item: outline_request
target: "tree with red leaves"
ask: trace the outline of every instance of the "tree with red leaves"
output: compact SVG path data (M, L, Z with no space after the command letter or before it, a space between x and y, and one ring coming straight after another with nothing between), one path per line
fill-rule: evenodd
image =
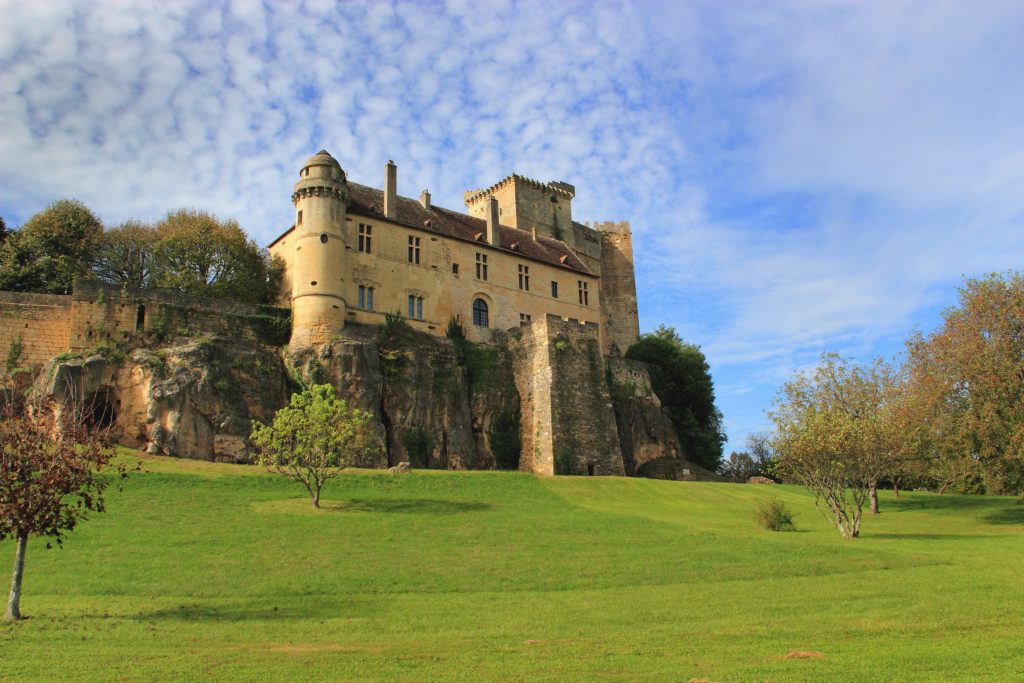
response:
M27 542L30 536L45 536L61 547L64 534L72 530L91 511L104 511L103 493L110 479L103 473L110 465L114 450L105 444L102 434L70 407L58 411L52 402L40 401L29 407L10 400L0 407L0 541L9 537L17 540L11 590L5 614L6 621L21 619L20 600ZM124 467L115 470L121 477L125 476Z

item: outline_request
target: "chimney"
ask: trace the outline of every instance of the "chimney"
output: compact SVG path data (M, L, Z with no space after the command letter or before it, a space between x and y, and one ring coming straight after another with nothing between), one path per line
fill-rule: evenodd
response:
M424 209L429 211L431 208L431 196L428 190L424 189L420 194L419 200L421 204Z
M489 197L486 215L486 228L487 242L496 247L500 246L500 234L498 201L494 196Z
M535 243L537 240L537 229L535 224L534 224L531 229L533 242L534 241Z
M384 193L384 213L387 218L395 218L397 214L397 167L392 160L388 160L386 167Z

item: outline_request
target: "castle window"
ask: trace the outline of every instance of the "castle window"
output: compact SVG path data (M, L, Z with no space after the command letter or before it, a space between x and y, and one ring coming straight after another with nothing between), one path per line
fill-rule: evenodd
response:
M374 290L373 286L358 285L358 300L357 307L369 310L374 310L374 304L373 300Z
M484 281L488 280L488 270L487 255L478 252L476 255L476 278Z
M518 264L518 284L520 290L529 291L529 266L522 264Z
M582 305L589 305L589 300L588 283L584 281L578 281L578 289L579 303Z
M372 253L372 226L360 223L358 226L358 251L365 253Z
M520 322L520 326L526 326L530 324L533 317L529 314L519 313Z
M478 298L474 300L472 309L473 317L473 324L482 327L489 327L489 317L488 304L482 299Z
M421 238L412 236L409 236L408 241L408 262L414 264L420 264L420 244Z
M459 264L457 263L453 263L452 266L452 273L455 274L459 274Z
M411 294L408 297L408 317L412 319L423 320L423 297L422 297Z
M303 223L303 214L302 210L299 210L297 214L297 224L300 225Z
M326 244L328 241L328 235L325 233L320 235L320 239L321 243Z
M558 281L551 281L551 296L554 298L558 298Z

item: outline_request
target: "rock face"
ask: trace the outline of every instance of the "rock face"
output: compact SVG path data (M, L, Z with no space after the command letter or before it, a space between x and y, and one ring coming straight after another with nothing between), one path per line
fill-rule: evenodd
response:
M681 448L671 423L651 387L647 366L639 361L616 358L608 358L610 389L625 470L628 475L636 475L647 464L662 458L680 458Z
M166 346L135 350L123 357L107 358L97 355L86 358L57 356L41 373L38 382L44 392L64 402L73 397L99 422L111 428L111 436L119 443L156 453L191 458L245 463L252 460L248 441L252 420L271 421L277 409L287 403L288 392L287 377L281 359L273 352L256 343L231 338L207 337Z
M653 393L645 364L601 356L591 327L553 317L521 332L496 333L492 346L414 332L399 322L380 327L350 324L328 343L285 349L261 345L258 341L210 335L129 350L107 349L105 356L63 354L53 359L36 380L40 389L62 401L76 400L122 444L170 456L234 462L251 462L249 436L254 419L268 424L301 384L330 383L349 404L374 415L382 448L359 465L381 469L407 462L415 469L516 469L545 474L647 474L678 462L681 451L669 421Z
M346 336L325 344L291 349L290 361L305 383L328 382L352 405L376 415L385 447L367 466L384 467L407 461L415 468L460 469L488 469L500 466L515 468L518 458L517 449L508 465L508 432L518 433L518 397L511 379L511 365L506 353L492 347L455 343L450 339L417 334L399 324L381 333L375 328L350 324L345 328Z

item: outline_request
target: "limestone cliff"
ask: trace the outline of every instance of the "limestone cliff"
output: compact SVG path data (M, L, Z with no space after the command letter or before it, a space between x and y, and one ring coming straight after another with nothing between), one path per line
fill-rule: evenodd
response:
M107 347L102 354L61 354L39 373L38 387L63 401L73 398L93 413L96 420L108 424L115 439L123 444L170 456L238 462L252 461L248 436L254 419L268 423L294 390L303 384L330 382L348 403L374 415L382 449L360 465L381 468L407 461L417 468L458 469L520 469L541 473L639 474L649 462L678 458L680 447L655 395L643 363L601 357L588 328L575 322L551 320L519 333L496 335L492 346L416 333L399 322L381 327L351 324L327 343L287 350L233 337L207 335L133 348Z
M37 383L44 392L63 401L73 397L94 415L95 419L110 426L112 437L120 443L159 454L222 461L247 462L252 458L247 440L253 418L268 422L287 401L288 389L284 365L276 353L256 343L234 338L205 337L152 348L140 348L127 353L83 356L67 354L54 358L39 376Z

